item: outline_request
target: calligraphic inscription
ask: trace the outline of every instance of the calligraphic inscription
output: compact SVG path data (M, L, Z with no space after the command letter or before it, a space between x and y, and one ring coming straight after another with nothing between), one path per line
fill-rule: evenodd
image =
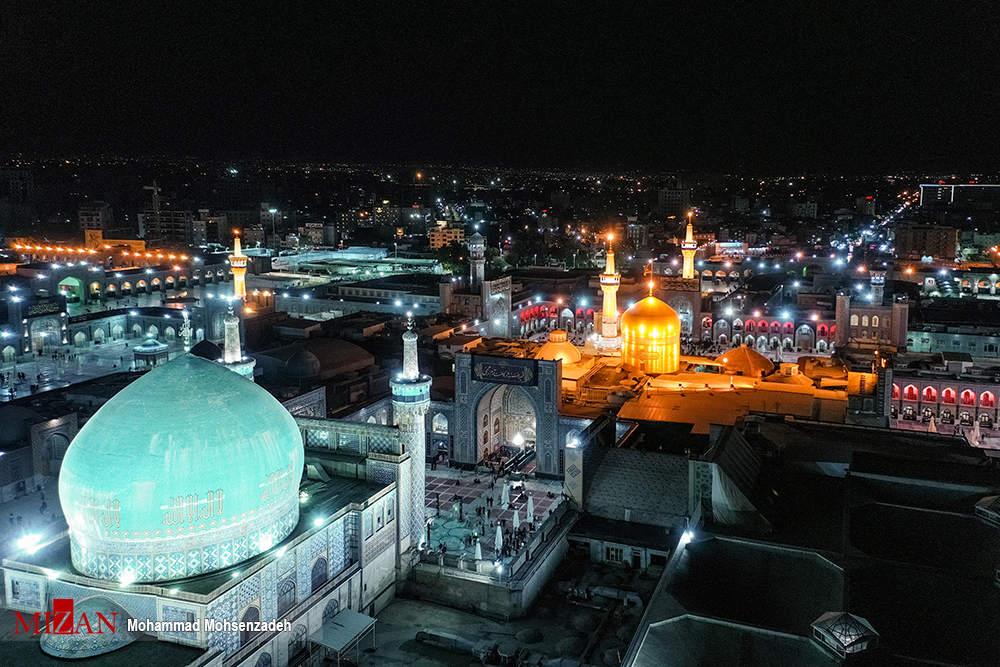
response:
M505 276L491 282L491 295L499 295L511 291L511 276Z
M292 474L292 468L290 464L283 470L279 469L269 474L263 483L259 485L262 490L260 500L264 502L278 498L283 495L291 488Z
M106 527L120 527L120 502L116 499L109 499L101 500L94 497L82 499L82 503L77 503L91 522L99 524Z
M214 491L208 491L203 499L197 494L190 494L169 499L169 505L161 506L161 510L166 510L162 521L164 525L175 525L186 522L190 523L215 516L223 516L223 509L224 495L222 489Z
M499 357L488 357L480 355L473 355L473 379L478 381L529 386L537 386L537 361L532 359L505 358Z
M60 311L60 305L58 301L54 300L47 300L45 301L39 301L28 306L27 311L27 316L37 316L55 313Z

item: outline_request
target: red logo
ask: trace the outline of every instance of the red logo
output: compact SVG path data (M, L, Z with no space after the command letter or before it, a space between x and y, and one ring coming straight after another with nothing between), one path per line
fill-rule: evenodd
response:
M117 612L112 612L110 621L103 613L96 612L93 625L85 612L81 613L78 620L74 613L74 599L53 599L53 608L51 612L45 612L43 621L42 614L35 612L27 622L20 612L14 612L15 618L15 625L14 634L30 634L37 635L43 633L61 635L88 634L104 634L106 630L111 633L116 632Z

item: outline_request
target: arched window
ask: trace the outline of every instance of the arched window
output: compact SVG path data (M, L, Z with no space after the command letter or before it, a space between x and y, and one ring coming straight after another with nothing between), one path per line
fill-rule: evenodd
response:
M824 337L828 335L828 327L824 324L820 324L817 328L818 336Z
M751 333L755 331L755 324L752 320L748 320L745 326L745 330L747 333Z
M995 397L992 392L986 391L981 394L980 399L980 406L985 407L991 408L995 406Z
M484 414L483 416L483 420L482 425L484 428L488 428L489 424L489 419L488 414Z
M863 315L861 319L861 325L865 327L869 326L869 318L867 315Z
M918 397L918 393L917 388L913 385L908 385L905 389L904 394L905 400L917 401Z
M850 318L850 322L851 326L857 326L859 323L859 319L857 315L858 314L852 314Z
M702 327L705 328L711 328L713 322L711 317L705 317L702 321Z
M871 322L871 326L876 327L880 326L879 325L879 317L877 316L872 316Z
M340 608L339 600L333 599L328 601L325 607L322 615L322 619L324 623L329 619L334 617L339 612Z
M494 434L498 434L500 431L500 421L497 417L494 421L494 431L493 429Z
M738 318L732 322L732 328L735 330L742 330L743 326L743 321Z
M327 560L324 558L318 558L313 566L311 575L312 583L312 591L315 592L327 581Z
M295 605L296 597L295 592L296 588L293 579L287 579L280 583L278 588L277 609L277 613L278 619L282 617Z
M295 656L306 649L306 638L307 630L304 625L299 625L295 627L294 632L289 639L288 650L289 662L291 662L291 658Z
M246 623L255 624L260 621L260 612L258 607L254 606L249 606L241 618L241 622ZM248 629L240 631L240 639L241 645L244 645L261 632ZM253 628L255 625L243 626Z
M937 392L935 388L930 386L926 386L923 391L923 400L926 402L936 402L937 398Z
M956 391L951 388L945 388L942 392L942 399L943 403L950 404L954 404L956 400Z
M892 387L892 399L898 399L900 395L900 389L898 385L894 383Z
M971 406L975 405L976 396L974 392L970 390L966 390L962 392L962 405Z
M448 433L448 420L444 413L437 413L434 417L432 423L432 428L435 433Z

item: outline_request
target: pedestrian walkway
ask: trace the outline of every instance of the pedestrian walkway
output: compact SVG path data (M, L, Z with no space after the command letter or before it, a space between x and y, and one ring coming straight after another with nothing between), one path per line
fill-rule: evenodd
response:
M34 360L18 363L0 364L0 403L107 375L132 369L133 364L132 347L142 342L141 338L120 340L113 340L99 345L93 344L86 348L79 348L69 345L55 347L41 356L36 356ZM178 339L168 344L168 353L172 358L183 351L183 341ZM18 373L23 374L23 379L19 379Z
M40 544L68 529L58 497L58 487L56 478L49 478L38 488L32 489L25 494L0 504L0 546L0 559L10 557L22 551L18 546L18 542L23 538L30 535L38 535Z

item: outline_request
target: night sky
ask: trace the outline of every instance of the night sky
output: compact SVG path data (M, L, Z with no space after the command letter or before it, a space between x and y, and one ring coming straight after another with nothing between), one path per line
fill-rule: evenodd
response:
M402 3L303 2L309 11L292 11L282 2L261 10L262 3L114 3L143 9L129 12L93 8L92 3L7 0L0 11L0 150L44 154L192 155L217 158L309 158L347 162L451 163L504 166L821 172L912 169L996 170L1000 131L1000 3L879 2L875 8L847 2L731 3L624 2L598 9L567 3L416 3L401 11Z

